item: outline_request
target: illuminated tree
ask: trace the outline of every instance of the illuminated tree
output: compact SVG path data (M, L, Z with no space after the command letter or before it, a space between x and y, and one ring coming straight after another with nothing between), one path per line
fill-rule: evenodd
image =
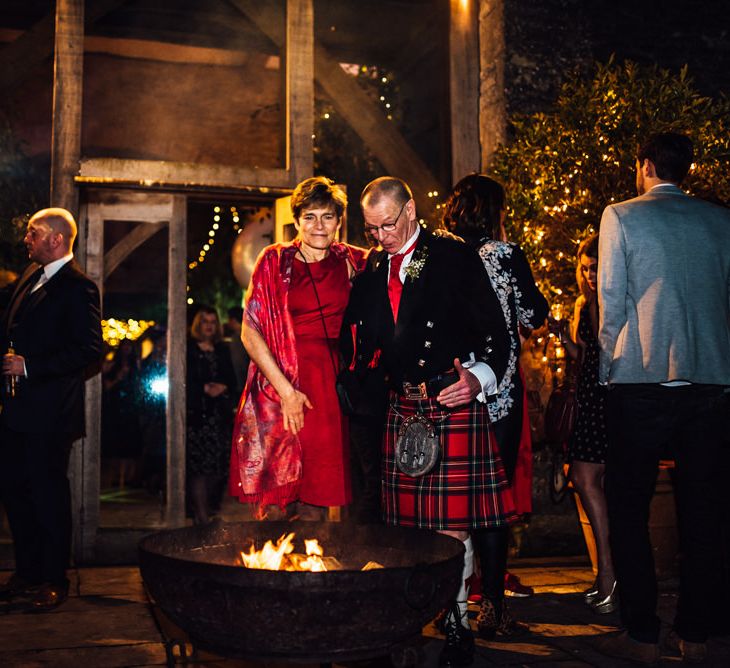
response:
M677 75L657 67L642 67L630 62L618 65L611 61L606 64L598 64L590 80L575 78L564 84L553 111L511 118L513 140L498 151L492 171L505 185L510 209L507 224L508 236L522 246L533 264L536 278L551 302L566 306L575 298L575 249L578 242L597 228L604 208L608 204L635 196L635 155L638 142L653 132L669 130L686 132L695 142L696 162L683 187L696 195L730 205L730 102L725 98L717 100L701 96L684 67Z
M17 140L7 119L0 117L0 269L21 270L28 262L27 252L23 243L27 221L30 215L40 208L47 206L48 179L25 154L21 142Z

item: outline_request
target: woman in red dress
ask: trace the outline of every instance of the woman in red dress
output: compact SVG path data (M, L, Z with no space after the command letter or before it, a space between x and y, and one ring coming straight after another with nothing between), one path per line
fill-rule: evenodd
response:
M344 191L325 177L314 177L301 182L293 192L291 204L298 235L293 242L268 246L259 256L245 300L242 340L252 360L235 421L231 460L230 492L244 502L284 507L298 500L296 511L302 517L321 517L323 508L351 503L348 436L335 391L335 377L339 362L337 342L353 275L364 268L366 250L334 241L347 204Z

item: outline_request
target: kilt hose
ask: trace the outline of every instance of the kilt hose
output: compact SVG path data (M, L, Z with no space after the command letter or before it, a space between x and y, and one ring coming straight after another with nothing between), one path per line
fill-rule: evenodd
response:
M391 393L384 438L383 459L383 514L386 524L441 530L466 530L506 526L517 518L507 479L490 424L486 405L475 401L465 407L452 411L441 406L433 399L408 399ZM419 477L412 477L400 472L395 463L395 447L400 426L404 419L416 413L421 413L435 424L440 443L441 453L435 466L429 473Z

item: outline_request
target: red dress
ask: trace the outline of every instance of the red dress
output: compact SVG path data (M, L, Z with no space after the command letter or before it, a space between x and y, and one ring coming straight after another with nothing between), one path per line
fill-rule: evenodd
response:
M299 371L299 388L309 399L313 406L311 410L305 408L304 428L298 433L302 449L302 476L298 499L305 503L322 506L344 505L351 503L351 489L349 455L349 440L346 420L341 414L335 390L335 373L332 364L338 365L338 340L343 314L349 298L350 286L348 267L345 259L330 253L324 260L306 265L298 260L294 261L289 296L289 311L292 318ZM317 302L318 296L324 316L324 324ZM312 278L316 286L316 295L312 283Z

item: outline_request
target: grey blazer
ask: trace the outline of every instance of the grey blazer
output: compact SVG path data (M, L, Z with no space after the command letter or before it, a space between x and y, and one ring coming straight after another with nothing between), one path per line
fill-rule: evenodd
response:
M598 289L600 315L599 340L601 347L599 381L612 383L658 383L677 380L709 384L730 385L730 210L687 195L675 185L662 184L639 197L607 207L600 221Z

